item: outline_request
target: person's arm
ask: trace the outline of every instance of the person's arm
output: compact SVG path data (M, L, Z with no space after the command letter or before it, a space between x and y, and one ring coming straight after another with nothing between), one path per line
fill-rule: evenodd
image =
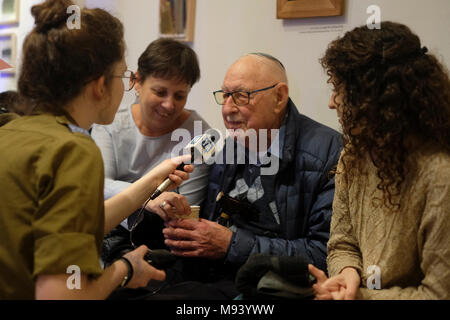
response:
M389 288L381 288L381 290L370 290L366 288L360 288L357 299L382 299L386 300L397 299L413 300L414 299L435 299L446 300L450 299L450 231L450 166L442 167L431 175L427 177L429 180L425 206L419 228L418 238L420 258L420 267L424 276L420 283L416 286L403 287L397 286Z
M348 203L348 187L345 174L342 170L342 164L339 162L338 173L336 179L336 187L333 205L333 212L330 235L328 243L328 254L327 261L330 278L327 278L324 272L310 265L308 270L318 279L317 283L313 286L316 295L316 299L324 300L331 299L354 299L359 291L361 279L362 259L359 250L358 244L353 234L352 222L350 218Z
M115 289L121 285L128 273L128 266L124 260L118 260L104 270L103 274L96 279L89 279L86 274L80 274L80 287L70 289L67 282L72 275L63 274L51 275L39 275L36 280L35 291L35 296L37 300L89 300L106 299ZM133 275L127 286L129 288L133 288L144 287L152 279L161 281L165 279L165 272L154 268L142 259L148 250L144 245L137 249L124 255L131 263L133 270Z
M168 177L172 180L172 184L169 189L176 188L184 180L190 178L188 173L193 171L193 165L186 165L184 168L185 171L176 170L177 166L183 162L189 160L190 156L186 155L164 161L141 178L129 186L129 187L113 197L105 201L105 234L109 233L115 227L132 213L142 206L158 186Z
M69 300L80 299L84 300L99 299L106 299L112 291L120 285L123 278L127 275L128 271L124 261L119 260L105 270L105 271L97 280L88 280L88 276L86 274L82 274L80 280L80 289L76 289L70 290L67 286L68 274L52 275L41 275L37 277L35 293L37 300Z
M342 162L339 161L335 180L336 184L333 205L333 213L330 232L330 238L327 245L328 254L327 259L329 279L324 272L325 268L317 268L311 265L309 267L310 273L316 277L317 282L314 286L316 295L316 299L354 299L358 291L361 279L362 259L359 250L358 242L353 234L352 222L350 216L348 197L348 185L346 173L343 170Z
M343 269L347 267L351 267L355 269L361 277L362 270L362 259L358 242L354 234L353 223L350 216L348 192L349 187L346 174L343 170L343 164L339 160L336 177L336 188L333 203L333 213L330 231L330 238L327 245L328 254L327 259L328 272L331 277L340 274Z

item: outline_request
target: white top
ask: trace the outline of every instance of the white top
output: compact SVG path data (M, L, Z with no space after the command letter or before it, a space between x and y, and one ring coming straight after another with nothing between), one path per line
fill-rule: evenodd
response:
M116 115L113 123L109 125L94 125L92 132L92 137L100 148L104 162L105 174L105 199L112 197L126 188L164 160L183 154L183 149L191 140L195 136L200 135L210 128L207 122L194 111L189 109L190 116L179 128L172 132L159 137L150 137L142 135L135 123L129 106L120 108ZM205 164L195 165L195 171L190 174L190 178L179 186L175 191L185 196L190 205L201 205L206 196L209 172L209 166ZM127 228L127 223L125 219L121 225Z

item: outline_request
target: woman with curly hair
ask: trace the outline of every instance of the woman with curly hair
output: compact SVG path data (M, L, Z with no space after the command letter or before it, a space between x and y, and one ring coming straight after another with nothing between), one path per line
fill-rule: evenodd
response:
M336 110L343 129L344 147L336 173L336 186L327 262L330 279L321 271L310 265L310 271L318 280L314 287L317 299L450 299L450 81L447 71L406 26L391 22L383 22L379 30L370 30L365 26L354 29L330 44L321 62L327 72L334 91L328 107Z

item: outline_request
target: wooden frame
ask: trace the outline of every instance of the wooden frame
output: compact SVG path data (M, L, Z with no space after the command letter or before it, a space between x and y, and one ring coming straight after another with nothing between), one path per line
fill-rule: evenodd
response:
M159 33L160 37L166 37L188 42L193 42L194 38L195 22L196 0L160 0L160 31Z
M4 25L15 24L19 23L19 18L20 0L0 0L0 25Z
M285 19L306 18L315 17L338 16L342 15L344 11L344 0L277 0L277 19Z
M8 34L0 34L0 58L4 61L6 62L13 67L12 69L8 69L0 71L0 73L5 74L11 74L11 75L15 74L16 62L16 34L10 33Z

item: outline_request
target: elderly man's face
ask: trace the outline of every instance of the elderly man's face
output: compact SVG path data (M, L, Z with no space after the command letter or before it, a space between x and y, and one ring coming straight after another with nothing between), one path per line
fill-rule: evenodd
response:
M230 95L221 109L225 125L227 129L241 129L245 131L249 129L274 129L279 127L279 117L274 111L277 102L276 95L276 88L251 94L249 104L242 106L237 106ZM246 92L265 88L271 86L277 83L256 58L246 56L240 59L231 66L226 74L222 88L223 92L246 91Z

